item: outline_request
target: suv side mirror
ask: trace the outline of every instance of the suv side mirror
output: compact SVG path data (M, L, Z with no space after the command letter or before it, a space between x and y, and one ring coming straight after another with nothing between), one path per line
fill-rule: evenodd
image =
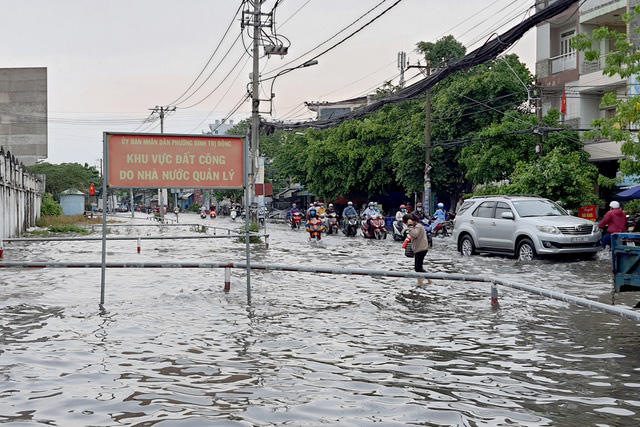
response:
M503 212L501 216L502 219L505 219L514 220L514 216L512 212Z

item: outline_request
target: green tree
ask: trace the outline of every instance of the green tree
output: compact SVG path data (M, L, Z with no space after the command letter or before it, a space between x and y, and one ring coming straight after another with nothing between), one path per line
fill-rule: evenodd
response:
M421 41L417 43L417 47L416 51L423 54L428 63L431 68L441 68L447 65L449 62L457 60L463 57L466 52L466 48L450 34L439 39L434 43Z
M474 134L472 138L481 140L470 143L463 148L460 160L466 171L466 177L472 185L486 184L507 179L512 175L518 162L536 162L539 156L535 149L539 142L538 136L530 132L537 124L537 117L531 114L514 110L505 114L500 122L493 123ZM570 130L550 133L543 138L542 152L547 153L558 147L563 147L570 151L577 151L582 149L582 143L577 132ZM550 110L543 120L543 125L547 127L558 127L560 115L557 110Z
M46 187L45 191L52 194L56 198L61 192L71 188L75 188L83 192L88 192L91 183L100 183L101 181L99 172L93 167L89 167L88 164L83 165L76 163L66 163L58 164L42 163L27 167L29 171L35 174L44 174L46 177Z
M63 212L62 206L56 201L53 198L52 193L45 193L42 200L41 209L41 214L44 216L62 216Z

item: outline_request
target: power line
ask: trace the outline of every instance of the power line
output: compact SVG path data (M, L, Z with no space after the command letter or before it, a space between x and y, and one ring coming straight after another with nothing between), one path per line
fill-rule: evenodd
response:
M176 105L185 94L195 85L198 80L203 74L220 48L230 29L234 23L236 17L244 5L245 1L243 0L234 14L228 26L213 52L204 66L198 75L185 91L175 100L167 105Z
M461 59L438 70L430 76L423 79L385 98L360 109L335 119L311 122L290 124L272 123L273 126L291 129L312 127L317 128L325 128L335 126L346 120L363 117L387 105L414 99L450 75L458 71L467 69L494 59L521 38L527 31L543 21L559 14L577 2L577 0L557 0L556 2L487 42Z
M266 75L269 75L288 66L296 61L301 58L316 50L322 46L335 38L346 30L354 25L377 8L388 0L382 0L351 23L336 33L313 48L295 58L280 66L267 72ZM362 27L350 35L345 39L343 41L351 37L365 27ZM316 59L327 51L310 59L311 60ZM379 15L371 21L364 26L366 26L382 15ZM393 7L402 0L398 0L395 4L390 7ZM332 46L329 50L338 45ZM385 10L382 14L386 13Z
M280 29L283 26L290 20L312 0L308 0L299 8L291 15L281 24L276 28Z

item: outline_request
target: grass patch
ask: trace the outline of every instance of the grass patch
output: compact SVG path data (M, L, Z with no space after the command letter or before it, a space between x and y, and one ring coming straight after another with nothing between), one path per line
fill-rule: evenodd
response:
M27 231L27 234L31 235L40 236L46 236L50 234L48 230L34 230L30 231Z
M59 226L50 226L47 230L51 233L72 233L85 234L89 234L89 231L84 228L74 225L63 225Z
M88 218L81 214L80 215L56 216L50 216L44 215L35 223L39 227L64 226L69 225L102 225L102 215L97 215L93 218ZM109 220L106 223L117 223L121 221Z

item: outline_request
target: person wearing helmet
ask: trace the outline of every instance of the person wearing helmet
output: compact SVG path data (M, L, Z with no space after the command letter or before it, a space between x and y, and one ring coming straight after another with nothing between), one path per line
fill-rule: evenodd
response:
M343 210L342 217L344 218L353 217L357 217L357 212L353 205L354 204L350 201L349 201L346 208Z
M413 215L417 217L420 221L421 220L425 219L425 214L422 203L417 203L416 205L416 209L413 213Z
M321 216L326 213L326 209L323 202L319 202L319 205L316 210L317 210L318 217L319 216Z
M445 221L446 219L447 214L444 208L444 204L442 203L438 203L437 205L438 209L435 212L433 218L434 218L434 222L433 224L434 226Z
M288 215L291 216L292 216L296 213L298 213L301 211L298 208L296 203L293 203L290 210Z
M369 202L367 209L364 212L364 217L368 219L369 219L373 216L378 214L378 212L376 208L375 209L375 205L373 202Z
M397 212L395 216L396 217L396 221L398 221L402 222L403 218L404 215L408 213L406 205L402 204Z
M330 202L326 211L327 216L328 215L332 213L336 212L333 204L331 203Z
M626 213L620 208L620 204L616 201L612 201L609 205L611 209L610 211L606 213L603 219L598 226L603 231L602 246L603 248L611 244L611 234L625 232L627 223Z

